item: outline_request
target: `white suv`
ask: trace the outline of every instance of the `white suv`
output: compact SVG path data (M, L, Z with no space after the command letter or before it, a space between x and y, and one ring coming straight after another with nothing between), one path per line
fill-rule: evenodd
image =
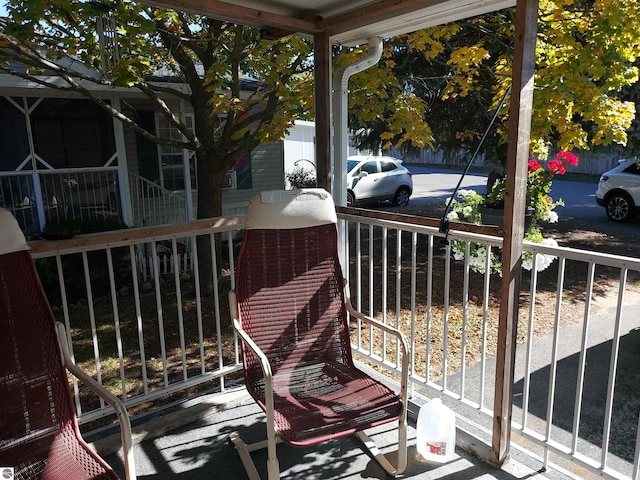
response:
M347 160L347 205L351 206L359 203L388 200L392 201L393 205L402 206L407 205L413 190L412 173L402 165L402 161L396 158L383 156L349 156Z
M608 217L615 222L624 222L630 220L638 209L640 209L640 164L636 159L620 160L618 166L604 173L600 178L596 194L596 200L599 205L605 207Z

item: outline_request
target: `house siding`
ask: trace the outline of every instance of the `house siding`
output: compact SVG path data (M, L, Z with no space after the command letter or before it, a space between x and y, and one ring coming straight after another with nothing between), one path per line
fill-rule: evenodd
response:
M227 189L223 190L223 215L238 215L245 214L249 200L257 193L264 190L284 189L284 176L283 172L284 164L284 144L281 140L270 144L261 144L252 151L251 156L252 188L248 189Z

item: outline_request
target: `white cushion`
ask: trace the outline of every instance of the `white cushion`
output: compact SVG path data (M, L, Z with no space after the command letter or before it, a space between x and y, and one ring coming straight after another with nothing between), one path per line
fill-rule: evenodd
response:
M10 211L0 208L0 255L16 252L17 251L30 249L24 236L16 220Z
M246 229L284 229L305 228L332 223L337 224L337 217L333 200L330 194L322 189L314 188L310 189L280 190L265 191L255 195L249 204L246 220Z

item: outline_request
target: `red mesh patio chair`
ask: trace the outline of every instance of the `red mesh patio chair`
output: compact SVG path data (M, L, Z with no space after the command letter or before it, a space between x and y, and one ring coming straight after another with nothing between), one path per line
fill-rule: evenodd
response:
M397 475L404 471L407 461L407 397L408 347L404 336L397 330L356 312L351 305L339 262L335 208L331 196L321 189L262 192L251 201L247 216L244 237L237 264L236 288L230 295L231 312L235 328L242 340L245 384L250 394L266 413L267 440L247 446L236 432L231 437L251 480L260 478L249 452L268 447L267 471L269 480L280 478L275 444L280 440L294 446L307 446L356 433L388 474ZM357 368L352 358L347 313L396 336L402 349L402 376L399 394ZM398 421L398 464L395 469L364 433L364 429Z
M14 479L77 480L87 479L96 480L119 479L118 475L83 441L79 431L65 367L113 406L121 423L126 475L127 480L135 480L135 470L132 456L130 423L125 409L120 401L73 364L69 355L66 335L62 326L56 332L56 323L42 287L22 232L10 212L0 208L0 467L14 467Z

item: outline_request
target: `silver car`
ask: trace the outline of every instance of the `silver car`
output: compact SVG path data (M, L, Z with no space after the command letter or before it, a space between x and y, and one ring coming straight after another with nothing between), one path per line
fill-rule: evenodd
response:
M605 207L608 217L615 222L624 222L630 220L638 209L640 209L640 165L636 159L620 160L619 165L604 173L600 178L596 194L596 200L599 205Z
M396 158L383 156L349 156L347 160L347 205L350 206L362 203L390 200L394 205L401 206L407 205L413 190L412 173L402 164L402 160Z

